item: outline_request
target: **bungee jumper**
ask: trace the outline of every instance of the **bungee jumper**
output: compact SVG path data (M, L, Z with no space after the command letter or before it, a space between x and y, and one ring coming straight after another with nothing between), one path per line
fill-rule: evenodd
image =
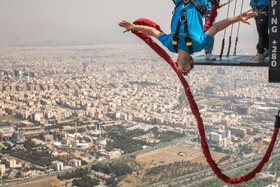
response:
M212 158L206 139L203 121L200 114L198 107L191 92L189 85L183 75L188 73L191 69L191 61L193 61L190 55L191 48L194 47L194 53L197 50L202 49L204 45L207 45L207 42L202 42L212 37L217 33L233 23L240 21L249 24L247 20L258 15L254 12L250 13L251 10L242 13L236 17L226 19L216 23L213 27L209 27L213 22L217 14L216 10L220 5L214 5L211 10L210 21L204 26L204 30L207 30L205 34L199 33L187 32L183 34L179 34L179 38L176 44L173 39L175 34L167 35L161 30L159 25L147 19L140 18L132 23L123 20L119 25L127 29L123 33L130 31L144 41L148 45L171 66L176 73L184 88L185 93L190 104L191 110L196 119L200 137L201 137L201 146L206 159L216 176L226 183L235 184L246 182L254 178L256 174L260 172L265 164L267 163L272 153L276 141L280 126L280 110L276 116L274 131L271 141L263 158L257 166L256 168L246 175L235 178L231 178L224 174ZM179 21L185 23L187 19L194 21L198 21L199 26L198 31L202 30L201 15L196 12L193 4L189 3L189 1L184 1L182 9L176 8L174 14L178 16L175 12L181 12L184 16L177 17ZM150 36L152 36L158 39L172 52L178 50L178 66L173 60L156 42L154 42ZM189 40L184 39L188 36L191 38L191 45L188 45ZM172 21L178 22L174 15ZM197 28L189 27L191 32L194 28L195 32ZM175 3L178 5L182 1L177 0ZM185 10L184 7L190 5L189 9ZM195 40L194 41L193 36L200 38ZM180 30L187 31L180 26ZM189 12L194 14L188 15ZM187 12L188 10L192 11ZM187 49L190 48L190 51Z
M242 22L250 25L248 20L257 16L259 14L256 12L252 12L253 9L247 11L242 13L238 16L233 17L222 20L218 22L208 29L204 29L202 18L206 12L207 2L206 0L176 0L175 3L176 6L173 15L171 23L171 34L168 35L159 29L159 30L151 26L135 24L124 20L118 24L126 29L124 33L131 31L140 31L148 35L156 38L170 51L174 53L178 53L177 64L178 70L181 74L186 75L190 72L194 65L194 61L192 57L193 53L198 52L202 50L207 47L211 39L219 32L225 29L230 25L241 21ZM213 0L213 4L217 5L217 1ZM153 25L157 23L151 23Z

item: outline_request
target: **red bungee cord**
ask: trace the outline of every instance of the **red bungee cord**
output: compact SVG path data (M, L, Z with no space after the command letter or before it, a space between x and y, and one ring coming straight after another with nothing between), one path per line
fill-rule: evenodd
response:
M211 9L210 15L209 16L204 26L204 33L210 28L212 27L215 20L218 14L217 13L217 9L221 8L222 6L214 4Z
M248 181L255 177L255 175L261 171L264 165L269 159L273 150L274 145L279 131L279 127L275 127L273 136L265 155L261 161L258 165L253 171L246 175L241 177L235 178L231 178L223 174L211 156L207 142L206 143L205 132L203 122L197 105L190 90L188 83L182 75L178 71L178 69L175 63L169 55L155 42L149 36L142 32L138 31L131 31L136 35L144 41L148 45L161 57L171 66L176 73L182 84L191 107L192 112L195 117L196 118L200 136L201 136L201 144L205 158L216 175L224 182L232 184L236 184ZM161 31L160 26L155 23L147 19L142 18L135 21L134 24L139 25L144 25L153 27L160 31Z
M204 33L210 28L212 27L215 20L217 16L218 15L217 10L228 4L232 2L234 0L229 0L228 2L220 5L216 4L213 4L212 8L211 6L211 11L209 16L206 22L205 21L204 29Z

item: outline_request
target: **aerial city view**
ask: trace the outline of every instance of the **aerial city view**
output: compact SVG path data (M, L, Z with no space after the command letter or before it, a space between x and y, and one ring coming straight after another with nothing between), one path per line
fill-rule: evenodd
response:
M239 186L255 186L280 187L280 142L276 139L279 128L280 92L280 83L269 82L269 71L270 53L268 39L268 22L264 23L268 16L268 1L221 1L191 0L187 3L179 0L173 1L177 7L172 15L175 6L172 1L165 2L161 0L136 2L125 0L118 2L60 0L39 1L31 0L17 1L1 0L0 5L0 24L3 28L0 33L0 186L29 187L42 186L46 187L75 186L81 187L100 186L122 186L126 187L147 186L193 186L206 187ZM210 8L223 5L218 11L218 16L213 26L204 31L198 23L195 31L190 27L191 47L182 40L178 39L177 51L169 28L171 20L177 15L177 11L187 7L186 18L190 24L195 23L195 19L203 19L195 6L195 2L202 4L206 2L211 17ZM199 126L200 120L195 117L195 107L189 102L183 85L170 65L131 32L149 34L177 63L178 76L185 76L203 122L203 126ZM152 27L152 21L142 19L136 23L131 22L141 17L148 17L162 24L166 34ZM232 62L240 57L246 65L211 65L211 63L225 63ZM220 169L213 169L213 163L207 156L207 150ZM162 3L162 10L153 10L158 3ZM199 43L194 37L205 38ZM168 14L159 17L163 12L168 10ZM188 11L195 11L190 14L200 16L189 16ZM234 43L239 33L239 43ZM237 56L232 54L237 47ZM224 51L220 59L221 47ZM194 58L194 68L190 66ZM199 65L201 61L209 64ZM194 50L193 59L190 50ZM255 172L257 165L260 170ZM204 132L207 146L204 142ZM265 166L258 166L259 162ZM228 178L218 172L225 174Z

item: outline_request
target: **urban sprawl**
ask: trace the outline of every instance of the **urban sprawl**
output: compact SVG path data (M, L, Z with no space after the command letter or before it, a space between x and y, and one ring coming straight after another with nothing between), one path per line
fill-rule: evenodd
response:
M156 145L173 140L183 141L199 148L200 144L197 123L193 115L182 86L173 70L161 59L144 45L126 44L107 45L40 47L14 47L0 48L0 146L1 150L0 159L0 173L3 182L7 180L18 180L47 175L58 174L91 164L123 158L127 155L135 153L136 156L147 150L155 150ZM209 146L213 151L231 154L235 153L244 158L255 157L257 153L241 152L240 147L258 140L269 143L274 129L275 115L279 109L280 95L280 85L268 83L268 69L252 67L224 67L196 66L187 79L202 116ZM122 147L114 136L136 132L132 140L138 142L137 146ZM93 175L103 181L111 177L104 173L95 171ZM160 136L161 132L171 136L164 138ZM38 161L31 154L42 157Z

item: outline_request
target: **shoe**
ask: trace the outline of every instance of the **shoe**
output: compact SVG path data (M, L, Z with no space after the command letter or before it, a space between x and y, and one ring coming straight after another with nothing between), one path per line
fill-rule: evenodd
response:
M250 63L264 63L264 59L263 54L257 53L250 61Z
M264 59L265 58L269 57L270 50L269 49L265 49L264 53L263 54Z
M216 60L216 58L212 53L208 53L207 55L206 53L206 60Z

